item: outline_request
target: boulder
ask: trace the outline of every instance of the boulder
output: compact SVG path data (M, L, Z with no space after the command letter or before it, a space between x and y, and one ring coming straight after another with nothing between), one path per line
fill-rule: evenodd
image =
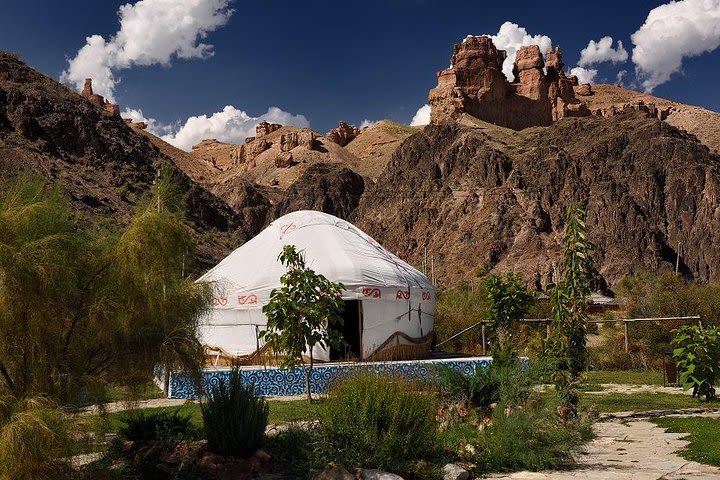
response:
M386 472L381 470L373 469L367 469L362 471L362 480L403 480L403 478L395 474Z
M456 464L450 463L445 465L442 469L443 475L443 480L468 480L470 475L468 471Z
M291 152L282 152L276 157L275 162L275 166L278 168L288 168L296 164L294 160Z
M335 466L321 471L313 476L312 477L313 480L355 480L355 477L345 469L339 466Z
M593 95L593 92L590 84L581 84L575 88L575 94L581 96L589 96Z

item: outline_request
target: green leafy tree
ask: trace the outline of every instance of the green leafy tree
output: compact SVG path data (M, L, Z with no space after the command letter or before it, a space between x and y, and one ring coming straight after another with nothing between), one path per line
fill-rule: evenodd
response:
M720 375L720 329L716 327L703 328L697 325L684 325L673 332L677 334L672 343L674 347L673 356L677 363L681 382L686 389L692 388L694 397L705 397L707 401L716 400L716 391L714 386Z
M309 366L305 371L307 399L311 400L310 376L313 365L313 347L318 345L324 348L337 348L342 342L342 338L334 327L343 325L342 313L345 304L339 295L345 286L329 280L306 266L304 256L292 245L286 245L277 259L287 268L287 272L280 277L281 288L272 290L269 303L262 308L267 318L267 328L260 332L260 337L277 353L283 356L282 368L294 368L305 363L304 351L309 351Z
M497 275L491 275L486 278L485 283L487 292L488 310L487 317L490 322L490 326L497 331L499 353L504 357L513 357L513 349L511 337L512 332L518 333L518 323L528 311L534 301L534 295L526 287L518 273L508 273L504 278Z
M566 216L567 222L564 238L564 279L550 289L553 320L551 326L551 335L548 345L548 353L556 360L556 367L553 373L553 379L560 396L571 415L576 415L579 396L577 388L586 369L588 356L586 346L587 301L590 294L590 281L594 271L590 255L593 245L587 240L584 209L575 205L568 208Z
M183 267L192 255L193 240L178 208L178 189L160 189L175 182L171 170L163 169L152 193L138 208L127 229L122 233L81 226L74 220L63 193L40 180L24 178L8 183L0 195L0 391L19 399L42 395L64 404L87 400L86 392L112 383L132 386L143 384L152 378L154 365L162 363L200 371L203 350L195 338L196 325L209 307L212 296L210 285L196 283L183 276Z

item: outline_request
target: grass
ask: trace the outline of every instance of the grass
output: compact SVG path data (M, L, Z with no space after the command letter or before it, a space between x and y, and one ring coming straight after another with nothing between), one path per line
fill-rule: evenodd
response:
M679 452L681 456L689 460L696 461L705 464L720 466L720 419L716 418L688 418L666 417L653 420L656 424L666 429L670 432L679 433L688 433L688 439L690 443L687 448Z
M269 416L269 424L278 424L310 420L317 420L320 416L320 411L323 401L314 401L310 403L303 399L286 401L269 400L270 409ZM203 423L199 403L188 403L179 407L162 407L141 409L146 412L159 411L173 411L180 409L181 414L190 416L193 424L202 429ZM131 411L124 411L111 413L107 415L107 428L109 432L117 432L124 423L124 420Z
M688 395L683 395L663 393L644 393L622 394L618 393L600 394L595 394L587 393L581 396L580 407L585 408L595 407L599 412L608 413L624 411L633 411L637 412L655 410L689 408L716 407L720 407L720 402L709 402L701 401Z
M617 384L644 385L663 385L663 372L655 370L596 370L588 372L586 382L590 384L606 384L610 383Z

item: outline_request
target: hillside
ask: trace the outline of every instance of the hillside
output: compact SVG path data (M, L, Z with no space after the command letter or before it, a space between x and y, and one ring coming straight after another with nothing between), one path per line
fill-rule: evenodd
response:
M36 175L58 184L67 192L72 206L81 220L90 223L102 222L122 226L128 223L136 203L150 188L160 165L172 161L145 137L138 135L118 115L99 109L87 100L54 80L33 70L14 55L0 52L0 178L7 179L19 173ZM235 241L237 218L224 202L193 182L187 181L186 214L199 242L199 269L216 262Z
M595 255L601 283L607 282L611 287L628 274L642 270L672 269L675 263L678 243L682 243L680 263L682 273L702 281L720 280L720 247L716 233L720 227L720 158L690 135L645 114L632 111L609 117L567 118L547 127L534 127L517 132L478 121L429 126L403 143L377 182L369 187L353 217L358 225L400 256L419 263L426 247L435 258L435 273L446 285L489 271L522 270L528 280L540 287L559 279L564 207L573 202L587 207L589 236L597 246Z

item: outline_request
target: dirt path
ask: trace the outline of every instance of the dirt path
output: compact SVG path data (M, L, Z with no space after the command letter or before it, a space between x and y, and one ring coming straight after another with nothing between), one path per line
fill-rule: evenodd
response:
M578 468L570 471L550 472L517 472L512 474L489 476L484 478L496 480L502 479L525 480L613 480L720 480L720 468L709 466L686 460L675 453L689 443L681 438L686 434L678 433L666 433L663 429L646 419L636 419L629 421L616 419L595 424L596 439L586 445L577 457ZM709 415L720 416L716 413Z

